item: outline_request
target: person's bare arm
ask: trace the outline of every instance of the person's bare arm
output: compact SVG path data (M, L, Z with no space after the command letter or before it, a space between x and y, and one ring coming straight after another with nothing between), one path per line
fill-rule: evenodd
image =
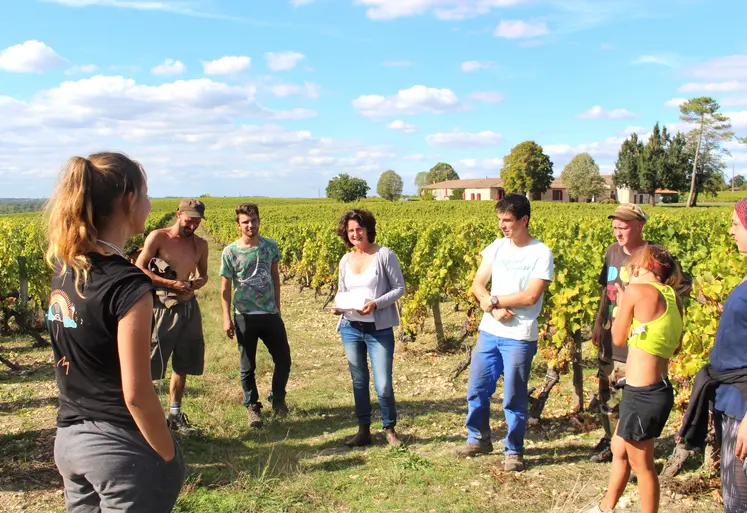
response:
M521 291L511 294L498 296L499 306L503 308L520 307L527 307L535 305L542 297L546 289L551 281L538 278L530 278L527 288Z
M280 287L279 266L278 262L273 262L271 268L272 281L273 281L275 296L276 306L279 313L281 309L281 296Z
M153 299L151 294L145 294L135 304L119 321L117 335L122 385L125 403L138 428L150 446L166 461L171 461L175 454L175 447L159 401L152 383L150 368L150 359L151 323L153 316Z
M157 255L161 240L164 235L160 230L154 230L146 237L142 251L137 259L136 264L143 272L151 278L152 282L155 287L172 289L182 294L189 293L190 289L188 285L178 281L163 278L150 271L147 267L150 260Z
M490 301L491 296L486 287L491 278L492 272L492 262L483 259L479 267L472 284L471 289L472 294L477 298L481 308L484 312L489 312L494 308Z
M221 276L221 302L223 317L223 330L230 340L233 338L235 331L235 327L231 316L232 282L231 278L225 276Z
M200 255L197 266L197 276L192 282L192 289L196 290L205 286L208 281L208 242L204 239L200 239Z
M641 297L641 289L639 285L631 284L626 287L625 291L616 283L618 307L617 314L613 322L611 331L613 344L618 347L624 347L627 343L634 314L634 306Z
M597 347L599 347L601 343L602 330L608 315L609 304L609 300L606 287L602 287L599 305L592 334L592 343Z

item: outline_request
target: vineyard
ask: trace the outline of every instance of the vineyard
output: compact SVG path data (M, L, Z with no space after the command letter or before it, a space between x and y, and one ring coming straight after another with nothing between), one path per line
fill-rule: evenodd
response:
M377 219L377 242L394 250L401 262L407 291L401 302L401 341L416 340L429 316L434 316L440 350L457 349L475 330L481 313L469 289L479 264L479 252L500 234L491 202L389 202L369 200L357 205L372 211ZM611 205L533 203L530 231L554 250L556 275L548 291L540 321L542 355L548 366L548 391L560 375L574 369L574 381L580 378L580 342L587 340L598 304L600 289L596 282L607 244L613 242L608 215L615 207ZM722 303L747 270L729 235L730 206L692 210L658 207L646 209L650 217L643 236L667 246L694 280L694 290L685 301L685 333L682 352L672 361L672 378L679 386L678 402L682 404L689 396L689 380L706 361L717 329ZM351 206L324 200L282 200L259 199L262 234L277 239L282 253L281 269L283 280L314 291L320 307L334 295L337 283L337 264L346 250L335 232L340 215ZM44 240L39 215L25 214L0 217L0 297L10 298L19 281L17 256L25 257L29 283L29 300L42 310L50 275L43 258ZM206 227L219 244L226 245L237 237L233 208L242 200L206 198ZM156 200L147 230L170 223L177 200ZM459 333L443 333L440 321L442 307L464 313L463 327ZM130 247L142 243L142 238L129 242ZM582 407L580 395L574 408Z

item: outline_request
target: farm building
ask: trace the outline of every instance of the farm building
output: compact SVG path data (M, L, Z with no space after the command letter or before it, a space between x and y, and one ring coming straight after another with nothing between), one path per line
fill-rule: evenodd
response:
M477 179L449 180L424 186L423 189L431 190L435 200L448 200L455 189L463 189L462 198L466 200L488 200L497 201L505 195L501 178L486 178ZM645 204L649 202L649 195L626 187L614 187L613 175L602 175L606 185L606 192L595 201L614 199L622 203L632 203ZM532 193L530 200L541 201L567 202L571 201L571 195L559 178L555 178L552 182L549 189L542 193ZM658 204L664 195L676 194L676 192L663 189L658 189L655 200ZM584 198L576 198L575 201L588 201Z

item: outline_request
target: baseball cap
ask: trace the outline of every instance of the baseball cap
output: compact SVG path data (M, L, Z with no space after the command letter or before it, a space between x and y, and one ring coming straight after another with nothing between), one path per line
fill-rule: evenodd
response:
M618 219L624 221L629 221L636 220L644 222L647 220L647 216L638 205L629 203L619 204L614 213L608 216L608 219Z
M204 214L205 206L202 202L196 199L182 199L179 203L178 207L178 211L190 217L196 218L194 217L205 218Z

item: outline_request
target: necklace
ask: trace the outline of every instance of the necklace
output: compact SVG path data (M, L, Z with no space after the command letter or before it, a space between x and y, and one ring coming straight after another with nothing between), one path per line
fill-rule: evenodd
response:
M124 258L124 255L122 249L117 246L113 244L106 241L100 239L96 239L98 243L102 244L109 247L122 257Z

